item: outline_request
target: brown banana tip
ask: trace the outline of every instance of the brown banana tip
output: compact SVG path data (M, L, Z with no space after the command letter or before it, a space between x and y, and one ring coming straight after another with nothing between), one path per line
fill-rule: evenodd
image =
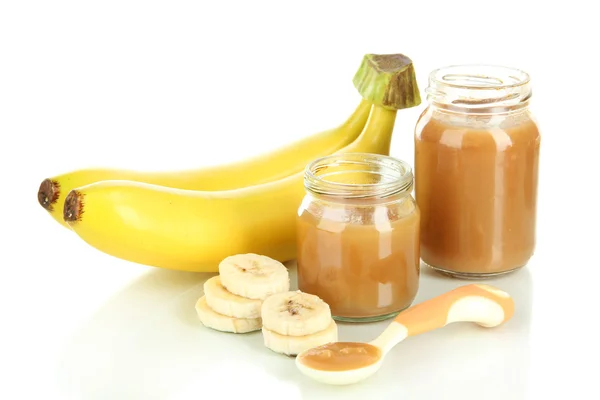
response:
M76 190L71 190L65 199L64 207L63 212L63 217L65 222L69 222L80 221L83 213L84 213L84 208L83 199L84 195Z
M38 201L40 205L48 211L51 212L54 210L54 205L57 201L60 195L60 184L56 181L49 179L44 179L40 185L38 192Z

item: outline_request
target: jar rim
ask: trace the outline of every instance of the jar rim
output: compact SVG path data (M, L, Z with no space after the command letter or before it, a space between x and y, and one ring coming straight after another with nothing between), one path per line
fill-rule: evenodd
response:
M434 69L429 75L429 84L425 91L429 102L435 104L451 111L465 112L494 113L521 109L527 106L532 95L530 74L520 69L492 64L457 64Z
M310 162L305 168L304 183L306 190L312 193L319 194L330 197L357 198L384 198L413 191L413 175L411 166L406 162L391 156L372 153L344 153L324 156ZM358 183L350 181L346 182L331 180L332 176L340 177L344 174L352 174L355 179L360 175L365 182Z
M447 86L474 90L505 89L522 86L530 83L531 78L529 74L521 69L499 65L491 64L455 64L438 68L432 71L429 75L430 84L433 82ZM448 79L450 77L456 80L460 78L472 78L472 83L457 84Z

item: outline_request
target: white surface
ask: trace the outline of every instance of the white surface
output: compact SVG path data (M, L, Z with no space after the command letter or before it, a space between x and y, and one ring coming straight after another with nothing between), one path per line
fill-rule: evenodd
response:
M593 51L599 28L590 2L571 1L559 4L507 1L397 2L303 2L293 7L289 2L137 2L120 0L99 2L61 1L5 1L0 4L0 157L3 184L0 193L2 253L0 356L2 399L200 399L217 398L354 399L541 399L550 394L565 398L590 398L597 392L598 326L598 236L597 163L598 155L597 52ZM206 276L153 269L122 261L98 252L50 219L36 202L36 191L42 178L76 168L98 165L145 169L172 169L222 163L263 152L341 122L354 108L359 98L350 81L364 53L404 52L414 60L422 92L429 71L442 65L473 62L506 64L527 70L533 77L533 109L543 130L539 199L538 250L527 268L511 276L491 282L515 296L517 307L514 319L504 326L487 330L472 324L458 324L405 341L392 350L380 371L367 382L348 388L325 387L309 381L296 370L293 360L267 351L262 345L260 333L246 336L226 335L202 328L193 311ZM413 164L412 129L423 106L399 113L391 154ZM464 283L433 275L424 269L417 302ZM371 340L384 328L385 323L340 327L341 340Z

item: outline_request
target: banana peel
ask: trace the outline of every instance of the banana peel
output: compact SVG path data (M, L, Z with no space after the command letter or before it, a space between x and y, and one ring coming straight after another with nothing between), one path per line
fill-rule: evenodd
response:
M96 249L113 256L136 263L170 269L203 272L218 272L218 263L229 255L249 253L261 254L282 262L296 258L296 212L304 196L303 171L298 171L278 180L230 190L203 191L169 187L144 182L105 180L91 183L71 190L66 198L63 214L64 220L80 238ZM370 106L370 113L364 129L352 143L335 150L330 154L357 153L361 152L388 155L397 111L421 104L413 66L408 56L397 55L366 55L354 79L354 84L363 98Z

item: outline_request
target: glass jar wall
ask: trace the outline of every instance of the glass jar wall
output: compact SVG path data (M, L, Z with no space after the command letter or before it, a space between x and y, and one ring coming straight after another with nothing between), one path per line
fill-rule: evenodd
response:
M421 257L426 264L439 271L456 277L471 278L483 278L513 271L527 264L535 249L536 214L540 133L528 106L532 94L529 75L519 70L495 66L467 65L442 68L431 73L427 90L428 106L420 117L415 129L415 185L416 199L421 211Z
M391 157L374 154L352 153L325 157L314 162L307 167L305 174L305 185L307 193L299 209L297 222L298 236L298 286L301 291L317 295L329 304L334 319L344 321L373 321L391 317L410 306L418 290L420 269L419 242L420 212L411 194L413 186L412 170L406 163Z

